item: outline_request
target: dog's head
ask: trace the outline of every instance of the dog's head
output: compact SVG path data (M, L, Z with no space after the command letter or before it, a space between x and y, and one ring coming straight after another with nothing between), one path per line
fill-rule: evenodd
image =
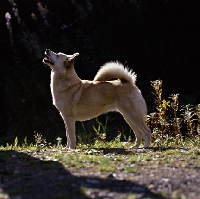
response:
M56 53L48 49L45 52L46 57L43 59L43 63L47 64L49 66L53 69L61 69L65 67L68 67L72 65L75 59L79 54L80 53L76 53L72 55L68 55L61 53Z

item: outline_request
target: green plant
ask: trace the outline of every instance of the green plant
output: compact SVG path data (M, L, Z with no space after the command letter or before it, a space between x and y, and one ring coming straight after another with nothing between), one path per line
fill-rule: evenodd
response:
M193 117L195 116L194 110L194 106L193 106L189 104L187 105L182 106L182 115L187 128L187 132L188 136L192 138L194 136L195 124L195 120L197 120Z
M200 105L194 106L189 104L184 106L179 111L179 105L178 98L179 94L173 94L168 97L168 100L162 99L162 81L160 80L150 82L153 88L153 94L155 97L156 112L150 113L147 117L147 122L149 126L152 131L152 143L156 146L165 146L178 145L183 143L182 132L182 121L186 124L187 131L186 136L190 137L191 139L198 140L197 137L199 136L200 114Z
M62 138L59 137L55 140L57 140L57 148L62 148L62 143L61 145L62 141Z
M165 99L162 99L162 80L157 80L155 81L151 81L151 85L153 88L153 93L157 112L150 113L147 117L147 122L149 126L152 131L152 139L155 143L159 143L163 138L165 134L169 131L169 123L168 118L166 114L166 112L170 106L170 101L166 101Z
M48 143L47 145L46 139L43 139L42 134L38 133L35 131L34 130L34 135L33 135L35 139L35 147L39 150L43 148L47 147Z
M106 138L107 124L108 119L106 116L106 119L105 124L101 123L98 119L98 116L96 119L97 124L97 128L94 124L93 126L93 130L94 130L97 137L96 136L96 140L104 141L105 143Z
M200 137L200 104L198 104L195 108L195 114L197 117L197 132Z

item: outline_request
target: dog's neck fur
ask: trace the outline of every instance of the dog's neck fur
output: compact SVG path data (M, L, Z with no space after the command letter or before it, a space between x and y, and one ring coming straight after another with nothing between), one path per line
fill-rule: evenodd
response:
M66 70L64 70L52 69L51 74L51 90L53 98L53 104L55 104L56 100L60 100L56 98L59 96L62 96L60 95L63 91L63 93L69 92L70 89L74 89L73 88L81 83L81 80L76 73L74 67L74 65L71 66L66 68Z

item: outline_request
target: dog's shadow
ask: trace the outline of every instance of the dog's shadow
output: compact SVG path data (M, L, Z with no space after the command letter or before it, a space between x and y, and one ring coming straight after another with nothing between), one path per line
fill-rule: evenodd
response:
M103 154L105 155L108 154L112 154L119 155L117 154L124 155L129 155L137 153L145 153L149 151L155 151L153 152L160 151L175 150L175 149L184 150L188 150L184 148L167 147L150 147L148 148L134 148L130 149L116 148L95 148L95 150L99 151Z
M100 198L97 193L101 191L107 192L106 191L118 193L129 193L140 194L143 196L140 198L164 198L160 195L155 194L145 187L140 185L135 182L124 180L118 180L112 177L103 178L95 177L89 177L79 174L74 175L63 165L57 161L47 161L41 160L41 157L33 157L29 154L12 150L8 150L6 151L0 151L0 195L10 198L52 198L90 198L86 190L89 189L97 190L96 193L96 197L95 197L93 193L94 198ZM107 196L107 198L114 198L111 196Z

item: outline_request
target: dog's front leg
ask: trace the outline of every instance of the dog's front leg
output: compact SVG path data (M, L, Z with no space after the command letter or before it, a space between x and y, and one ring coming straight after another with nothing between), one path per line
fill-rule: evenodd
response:
M75 121L73 117L68 117L66 118L65 119L65 126L66 130L67 144L67 148L74 149L75 149L76 145L76 141L75 126Z

